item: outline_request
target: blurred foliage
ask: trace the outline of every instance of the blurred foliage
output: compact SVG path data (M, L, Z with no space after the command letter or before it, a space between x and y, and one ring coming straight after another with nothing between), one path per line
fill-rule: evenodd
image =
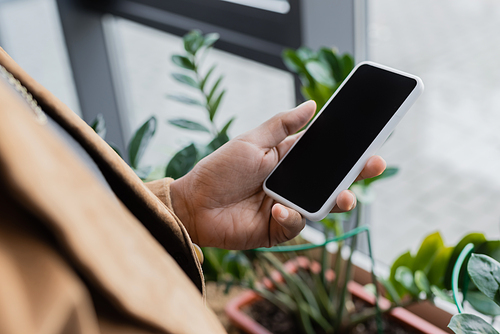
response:
M290 49L284 49L282 56L285 64L290 71L298 75L302 84L301 91L304 98L314 100L317 105L317 112L320 110L349 74L354 67L354 58L349 54L339 55L335 49L323 47L316 52L306 47L302 47L296 50Z
M150 142L156 131L157 125L157 120L153 115L135 131L128 145L128 160L131 167L134 171L142 180L146 179L152 170L152 166L140 167L140 162ZM95 120L90 125L99 136L103 139L105 139L106 133L106 127L105 120L102 114L98 114ZM110 142L109 144L120 157L124 157L114 144Z

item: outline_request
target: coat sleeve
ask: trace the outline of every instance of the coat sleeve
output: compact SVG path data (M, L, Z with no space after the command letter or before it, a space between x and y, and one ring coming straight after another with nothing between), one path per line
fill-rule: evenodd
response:
M172 178L165 178L145 183L146 187L151 191L173 212L173 208L170 193L170 183L174 181Z

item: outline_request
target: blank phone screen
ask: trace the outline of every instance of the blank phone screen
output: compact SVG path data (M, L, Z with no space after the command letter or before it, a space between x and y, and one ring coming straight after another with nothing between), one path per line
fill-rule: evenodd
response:
M321 208L373 141L382 130L417 85L417 80L376 67L365 64L360 66L318 117L266 181L266 186L274 192L311 213L316 212Z

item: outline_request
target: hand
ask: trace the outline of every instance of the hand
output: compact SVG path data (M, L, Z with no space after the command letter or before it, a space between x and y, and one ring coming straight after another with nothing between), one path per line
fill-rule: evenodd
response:
M316 107L314 101L308 101L291 111L278 114L258 127L239 136L224 145L212 154L202 160L185 176L171 183L171 194L174 211L185 225L193 241L200 246L211 246L229 249L249 249L259 247L269 247L294 238L304 227L305 219L296 211L277 203L265 194L262 188L263 181L297 139L297 135L288 136L300 130L312 117ZM381 175L385 168L385 161L377 155L369 159L357 180ZM332 212L351 211L356 205L356 196L347 189L339 194L336 205Z

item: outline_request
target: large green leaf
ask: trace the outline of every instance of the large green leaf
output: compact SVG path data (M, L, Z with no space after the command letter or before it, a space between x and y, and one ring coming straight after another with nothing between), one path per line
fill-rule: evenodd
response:
M498 332L489 324L481 318L475 315L470 314L462 313L453 316L448 326L456 334L498 334Z
M182 68L184 68L189 70L193 70L196 68L195 67L191 60L188 58L184 56L178 55L173 55L172 58L171 57L173 63Z
M441 299L450 303L454 303L454 301L452 297L449 294L448 290L443 290L434 285L431 285L431 292L437 297Z
M401 266L396 269L395 277L396 281L400 283L410 294L416 297L419 293L419 289L417 287L414 280L414 276L410 268L403 266Z
M341 67L341 65L337 56L332 49L326 48L321 48L319 52L320 61L321 60L329 65L332 74L336 82L341 82L343 79L343 70Z
M480 291L468 291L466 299L471 304L474 309L483 314L491 316L496 316L500 315L500 307L494 302Z
M156 130L157 122L156 117L152 116L136 131L132 139L129 144L129 157L131 166L135 169L138 169L139 163L146 150L148 145Z
M179 82L197 89L199 88L199 84L197 83L195 79L190 76L183 74L177 73L173 73L172 76L175 80Z
M342 62L343 68L342 66L343 72L343 76L342 80L344 80L354 68L354 58L350 55L346 53L342 57Z
M94 131L103 139L105 139L106 133L106 126L104 118L102 114L98 114L96 117L96 119L92 122L91 126Z
M210 151L209 154L213 152L223 145L229 141L229 138L226 133L222 133L222 132L212 140L207 146L208 150Z
M233 121L234 121L235 117L232 117L223 127L220 132L222 134L227 134L227 132L229 128Z
M500 305L500 263L488 256L480 254L472 254L467 267L468 272L471 278L478 289L497 304Z
M322 63L318 61L310 61L305 64L307 70L312 77L319 83L329 87L332 87L335 83L331 73L328 67L327 67Z
M391 267L391 270L389 280L401 298L410 292L402 285L396 279L396 273L397 269L401 266L404 266L408 268L411 268L413 264L414 259L410 252L408 251L400 256L398 259L396 259Z
M427 236L423 241L415 257L412 268L413 272L415 272L418 270L422 270L426 275L429 271L433 261L441 249L445 247L441 236L439 232L435 232Z
M446 289L451 290L451 280L452 276L453 268L461 252L467 244L472 243L474 244L474 248L476 249L482 244L486 241L484 234L480 233L470 233L463 238L455 247L451 255L446 269L444 281L444 285ZM461 276L462 278L465 271L465 266L463 266L460 273L460 281L462 281Z
M168 120L168 123L181 128L196 131L198 131L210 133L210 130L208 129L203 125L199 123L185 119L170 119L172 120Z
M444 289L444 279L447 266L451 255L453 251L453 247L442 247L436 255L429 269L427 276L431 285L434 285L441 289Z
M175 154L173 158L170 161L166 169L165 176L170 177L176 179L181 177L188 173L194 166L196 162L198 157L198 153L196 148L194 144L189 144L191 145L185 147Z
M500 261L500 240L489 240L480 245L475 251L475 253L480 254L484 254L489 256L498 261Z

